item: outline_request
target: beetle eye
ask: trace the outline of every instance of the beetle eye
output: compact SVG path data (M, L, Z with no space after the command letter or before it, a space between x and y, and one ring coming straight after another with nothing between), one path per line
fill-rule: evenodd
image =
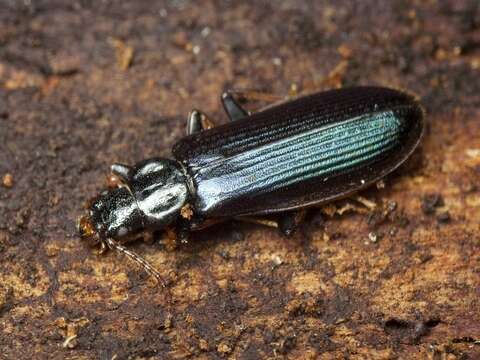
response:
M77 226L81 238L87 238L92 236L96 233L90 219L88 216L84 215L84 216L80 217L78 221Z

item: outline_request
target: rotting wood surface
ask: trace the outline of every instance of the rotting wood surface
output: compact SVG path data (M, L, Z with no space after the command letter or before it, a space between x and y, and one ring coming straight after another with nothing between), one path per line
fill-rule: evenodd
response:
M231 358L391 358L474 359L480 357L480 12L478 1L294 1L272 2L248 1L124 1L0 1L0 359ZM252 88L280 94L363 84L373 84L405 89L417 94L426 109L428 129L421 147L406 165L384 181L384 188L366 190L360 196L378 204L373 210L353 200L313 212L299 233L287 240L272 229L250 224L227 223L196 234L189 244L168 252L159 234L153 244L137 243L131 248L149 260L169 279L174 305L167 306L161 289L137 267L114 252L98 257L76 236L75 219L82 213L82 204L102 188L109 164L116 161L132 163L150 156L169 156L172 144L184 134L186 114L195 106L224 122L218 95L226 88Z

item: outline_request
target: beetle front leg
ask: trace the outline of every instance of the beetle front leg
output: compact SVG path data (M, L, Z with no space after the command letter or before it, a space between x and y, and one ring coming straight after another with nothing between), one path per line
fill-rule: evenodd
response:
M176 224L169 226L165 229L165 235L164 244L168 250L174 250L178 245L188 243L189 238L191 230L191 226L190 222L183 219L180 219Z
M212 128L215 126L213 121L206 115L202 112L198 110L194 109L190 113L187 120L187 135L189 135L205 130Z

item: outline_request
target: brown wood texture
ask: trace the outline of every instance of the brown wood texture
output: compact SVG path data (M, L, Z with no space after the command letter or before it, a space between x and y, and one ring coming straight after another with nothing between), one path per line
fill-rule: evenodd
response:
M0 359L136 359L230 358L235 359L391 358L480 359L480 12L478 1L184 1L16 1L0 0ZM104 187L108 166L115 161L130 163L152 156L170 156L170 148L184 133L187 112L198 107L220 122L225 122L218 95L226 88L251 88L278 94L369 84L405 89L417 94L427 111L427 132L420 148L406 165L384 181L384 186L360 194L377 205L373 210L352 199L311 213L298 234L286 239L269 227L235 222L219 225L193 235L191 242L172 251L165 248L163 235L158 233L153 244L138 242L129 247L152 262L169 281L174 302L169 307L162 291L142 270L114 252L98 257L76 236L75 222L85 202Z

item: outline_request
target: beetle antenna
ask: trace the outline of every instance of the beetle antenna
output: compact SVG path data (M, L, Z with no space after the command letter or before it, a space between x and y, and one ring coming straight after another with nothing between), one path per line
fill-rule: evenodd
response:
M145 271L156 278L158 282L163 286L161 287L167 288L166 283L158 270L146 260L136 253L127 249L114 240L110 238L106 238L105 241L106 245L112 250L116 250L123 254L143 267Z

